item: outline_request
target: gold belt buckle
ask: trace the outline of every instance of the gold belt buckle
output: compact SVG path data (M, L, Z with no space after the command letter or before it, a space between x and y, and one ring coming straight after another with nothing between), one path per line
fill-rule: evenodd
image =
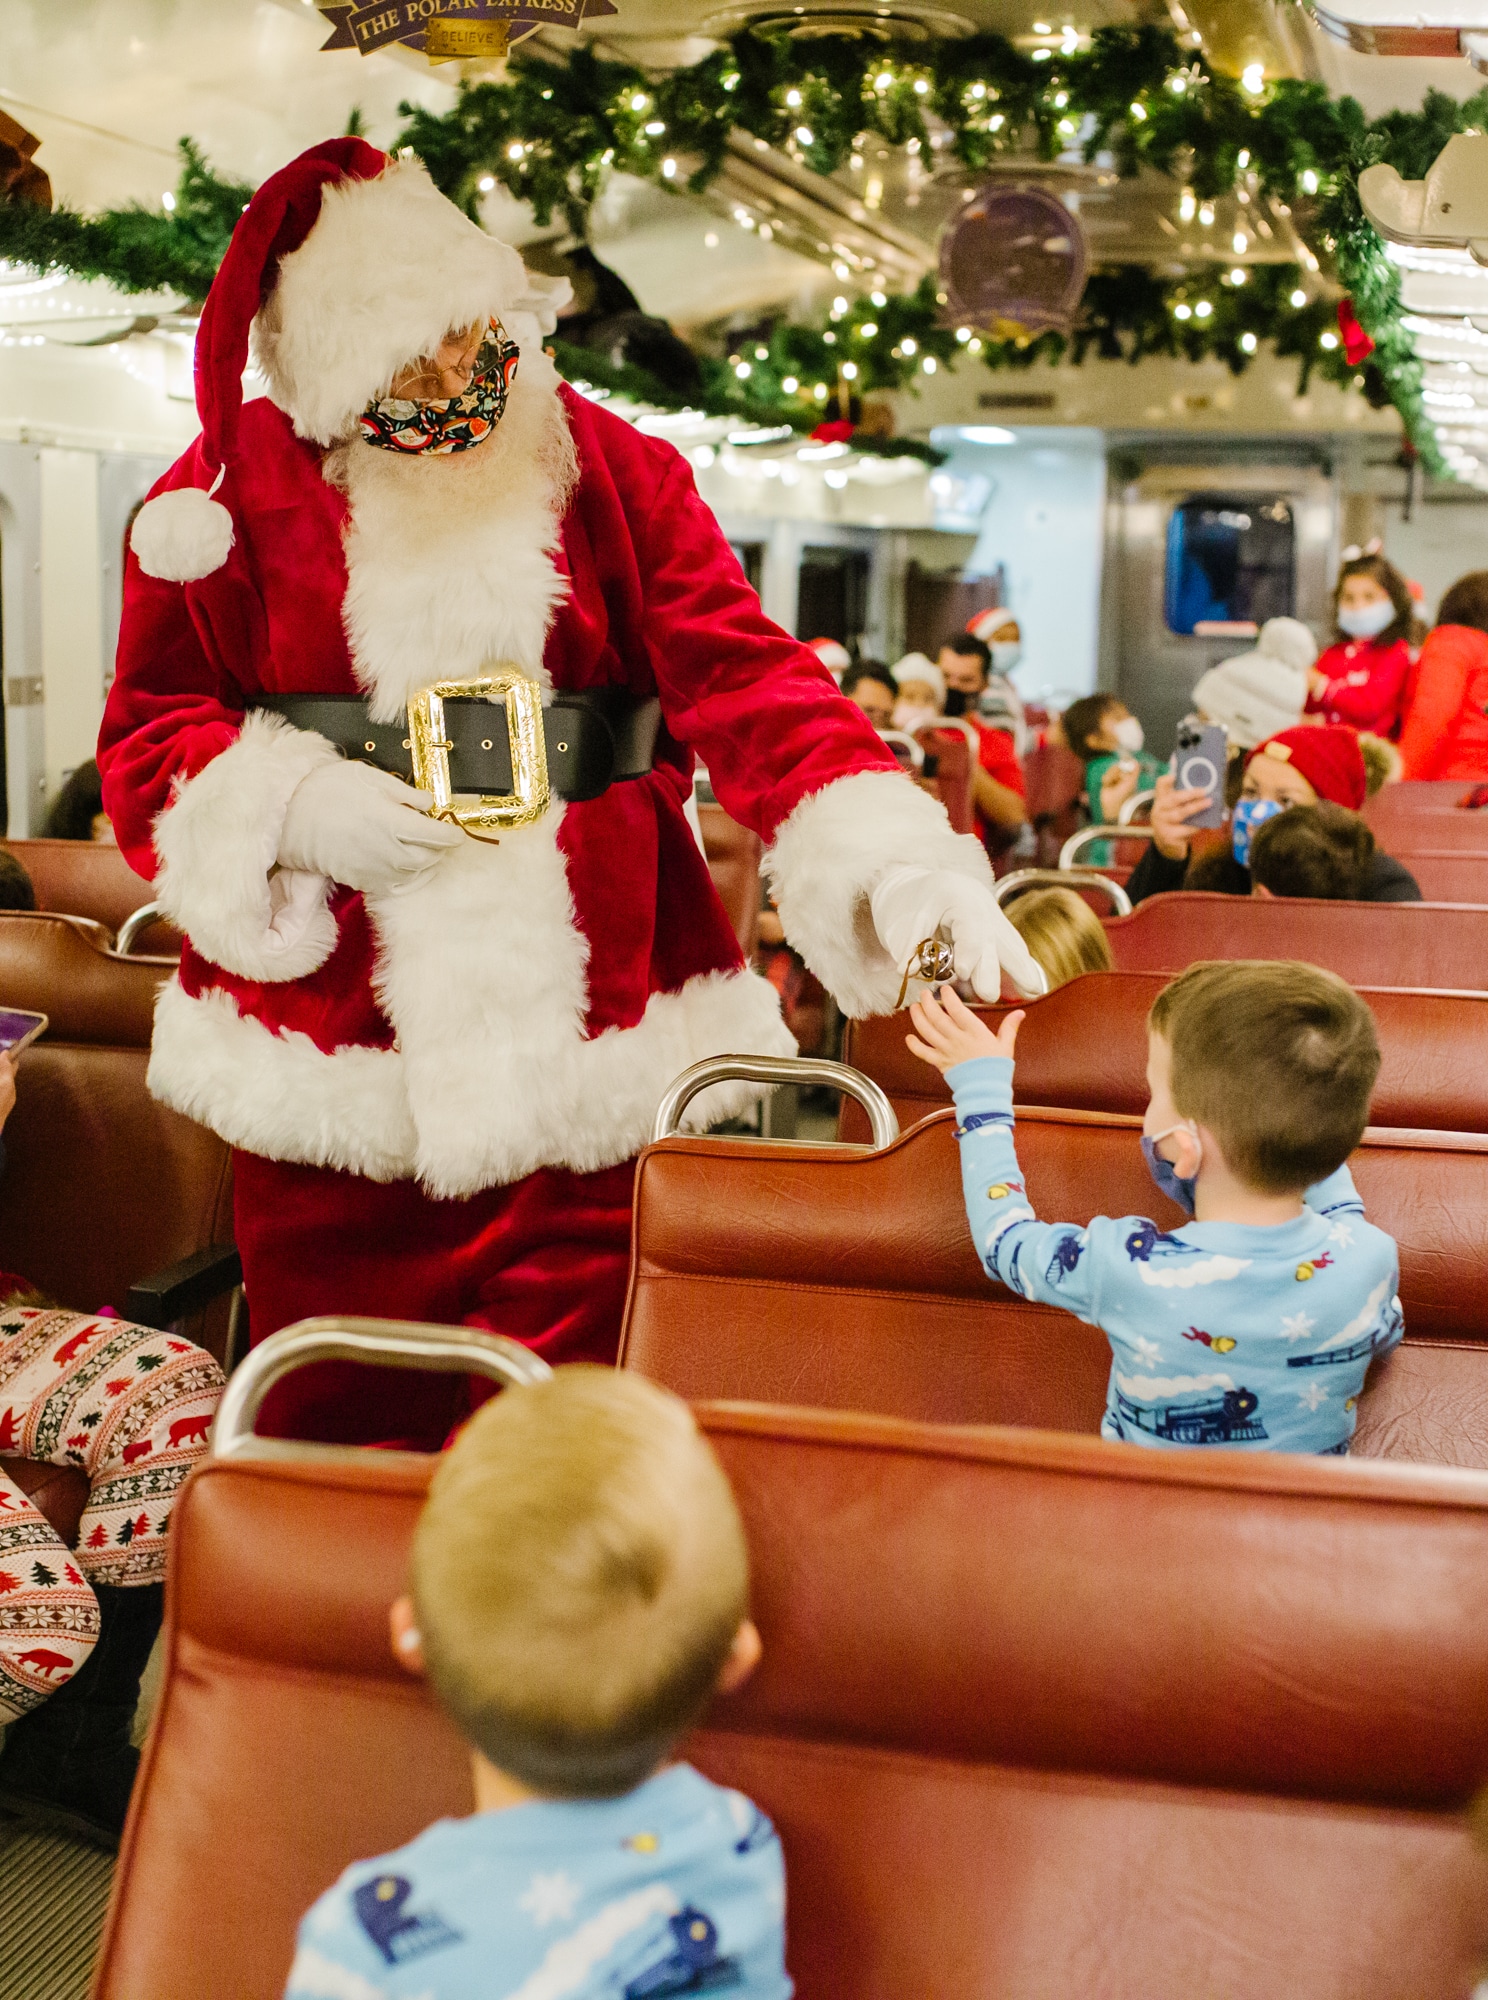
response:
M451 821L477 839L497 840L502 829L534 822L548 809L550 794L539 684L513 669L473 679L438 681L412 695L407 707L414 786L432 793L431 817ZM513 785L510 793L494 795L455 794L452 788L444 705L448 699L482 699L505 706Z

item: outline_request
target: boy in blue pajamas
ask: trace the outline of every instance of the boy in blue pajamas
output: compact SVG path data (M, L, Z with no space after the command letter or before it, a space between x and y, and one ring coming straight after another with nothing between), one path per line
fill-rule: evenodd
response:
M747 1551L729 1484L684 1403L637 1375L579 1365L485 1403L440 1464L414 1540L411 1595L392 1606L393 1649L411 1671L427 1674L436 1697L471 1746L475 1814L438 1822L401 1850L349 1867L304 1918L285 2000L645 2000L724 1989L744 2000L791 2000L783 1958L785 1885L780 1843L770 1822L744 1795L716 1786L670 1754L714 1693L740 1686L759 1657L760 1638L748 1615Z
M1028 1202L1014 1147L1013 1054L1021 1011L1008 1015L995 1035L947 987L915 1003L910 1050L945 1073L955 1096L966 1206L974 1240L988 1274L1029 1299L1060 1305L1105 1332L1114 1354L1102 1435L1154 1447L1216 1444L1247 1449L1345 1453L1370 1361L1402 1337L1396 1244L1368 1222L1345 1162L1362 1135L1380 1058L1371 1014L1345 982L1316 968L1288 961L1196 964L1162 991L1149 1014L1148 1106L1141 1140L1155 1183L1195 1219L1170 1233L1143 1217L1097 1217L1086 1227L1038 1222Z

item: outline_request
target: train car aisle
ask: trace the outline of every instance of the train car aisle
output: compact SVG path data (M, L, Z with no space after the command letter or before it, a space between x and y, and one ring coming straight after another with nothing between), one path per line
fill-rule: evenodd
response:
M0 1937L6 1941L0 1960L0 2000L87 2000L118 1857L86 1842L0 1817ZM158 1637L144 1675L132 1739L141 1746L159 1694L163 1670L163 1641Z

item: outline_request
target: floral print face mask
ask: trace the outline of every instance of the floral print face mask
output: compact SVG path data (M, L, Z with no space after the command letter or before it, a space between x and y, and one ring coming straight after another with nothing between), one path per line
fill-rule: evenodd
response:
M506 333L499 320L493 317L478 353L469 387L457 397L442 400L374 399L358 419L363 438L372 445L410 455L446 455L466 450L488 438L502 418L519 359L519 347Z

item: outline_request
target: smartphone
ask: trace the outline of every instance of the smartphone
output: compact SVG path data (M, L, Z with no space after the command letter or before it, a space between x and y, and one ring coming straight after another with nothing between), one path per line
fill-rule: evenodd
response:
M1174 761L1174 785L1177 790L1203 790L1209 793L1209 803L1201 810L1190 815L1186 823L1193 828L1215 828L1223 823L1225 815L1225 780L1227 761L1227 735L1222 725L1189 723L1181 725L1178 733Z
M0 1008L0 1053L17 1054L44 1033L49 1025L49 1017L42 1013Z

